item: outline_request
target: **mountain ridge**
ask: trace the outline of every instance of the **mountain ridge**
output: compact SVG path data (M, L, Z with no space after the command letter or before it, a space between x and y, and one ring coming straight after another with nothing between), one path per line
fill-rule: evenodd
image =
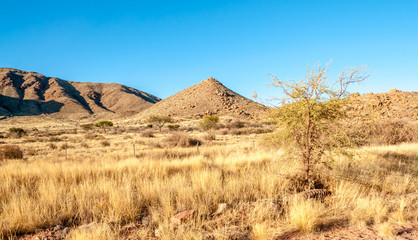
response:
M5 116L15 115L18 116L48 114L56 113L65 115L72 114L81 115L104 114L115 115L113 114L131 115L139 112L161 100L161 99L145 92L124 85L113 83L97 83L68 81L53 77L48 77L36 72L31 72L10 68L0 68L0 115Z
M176 93L139 113L139 117L146 118L153 115L163 115L177 117L182 117L199 118L205 115L220 115L218 116L229 115L247 118L253 118L260 114L264 113L267 109L265 106L246 98L224 86L224 85L214 78L211 77Z

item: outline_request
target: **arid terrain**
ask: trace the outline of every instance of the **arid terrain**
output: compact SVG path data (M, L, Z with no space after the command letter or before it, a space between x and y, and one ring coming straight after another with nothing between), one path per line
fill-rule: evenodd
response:
M147 93L125 86L119 84L107 83L87 83L67 81L52 77L46 77L41 74L33 72L29 72L8 68L0 68L0 116L34 116L44 114L53 114L75 119L89 116L95 114L103 117L112 115L121 116L132 115L141 111L159 101L160 99Z
M354 146L325 154L322 161L330 163L316 166L308 190L304 185L302 164L288 157L288 150L272 144L277 128L268 118L269 109L230 90L212 77L163 100L140 91L122 85L69 82L19 70L0 69L0 107L3 118L0 122L0 239L265 239L418 239L418 93L397 91L379 94L351 95L348 99L347 109L356 116L370 115L371 122L357 122L349 132L363 138ZM220 119L213 128L204 128L202 117L215 114ZM168 116L172 118L160 129L148 119L152 116ZM94 126L99 120L110 120L113 126ZM51 104L63 105L56 108L50 108Z

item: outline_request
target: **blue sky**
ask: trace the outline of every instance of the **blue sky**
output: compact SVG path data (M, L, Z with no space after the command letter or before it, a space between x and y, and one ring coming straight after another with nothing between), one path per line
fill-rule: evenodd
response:
M15 1L0 0L1 9L0 20L0 67L11 67L74 81L113 82L124 84L164 98L209 77L215 77L228 87L249 98L255 90L264 99L274 96L281 97L279 90L265 85L271 82L267 73L276 74L281 79L299 79L303 77L307 64L327 63L332 59L330 77L335 78L344 67L367 64L372 75L365 83L350 89L362 93L388 91L393 88L408 91L418 91L418 1L279 1L220 1L216 0L196 1Z

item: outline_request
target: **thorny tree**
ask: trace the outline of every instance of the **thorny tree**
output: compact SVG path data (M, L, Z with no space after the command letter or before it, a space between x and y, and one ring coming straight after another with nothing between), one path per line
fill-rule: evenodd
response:
M320 162L325 151L337 149L345 145L348 141L347 136L338 125L339 120L346 116L346 112L343 104L343 100L348 94L347 89L352 84L360 82L368 78L365 67L348 68L339 75L338 79L334 82L330 82L327 75L328 71L328 64L324 67L318 65L310 69L308 65L306 76L302 80L298 81L291 80L287 81L282 81L274 75L270 75L273 81L270 85L280 88L283 92L285 96L282 100L282 105L273 109L271 116L272 120L276 123L279 128L278 136L280 144L289 147L292 156L301 161L305 169L306 181L310 182L310 173L314 165Z

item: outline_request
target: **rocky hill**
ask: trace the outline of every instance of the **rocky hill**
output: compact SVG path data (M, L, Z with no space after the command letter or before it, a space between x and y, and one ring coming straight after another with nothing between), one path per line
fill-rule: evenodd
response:
M31 116L43 114L54 114L78 116L85 116L93 114L132 115L150 107L161 99L146 93L120 84L108 83L87 83L67 81L52 77L47 77L41 74L33 72L28 72L10 68L0 68L0 116Z
M228 115L247 118L251 118L263 113L268 109L266 107L242 96L234 92L227 88L214 78L208 78L200 83L192 86L177 93L157 103L139 114L139 117L143 119L153 115L198 118L207 115L216 115L223 116Z
M358 114L370 112L374 114L377 118L381 118L400 119L411 121L418 121L418 92L406 92L393 89L387 93L379 93L375 94L371 93L365 94L360 96L358 93L352 94L350 95L349 102L352 111L356 112Z

